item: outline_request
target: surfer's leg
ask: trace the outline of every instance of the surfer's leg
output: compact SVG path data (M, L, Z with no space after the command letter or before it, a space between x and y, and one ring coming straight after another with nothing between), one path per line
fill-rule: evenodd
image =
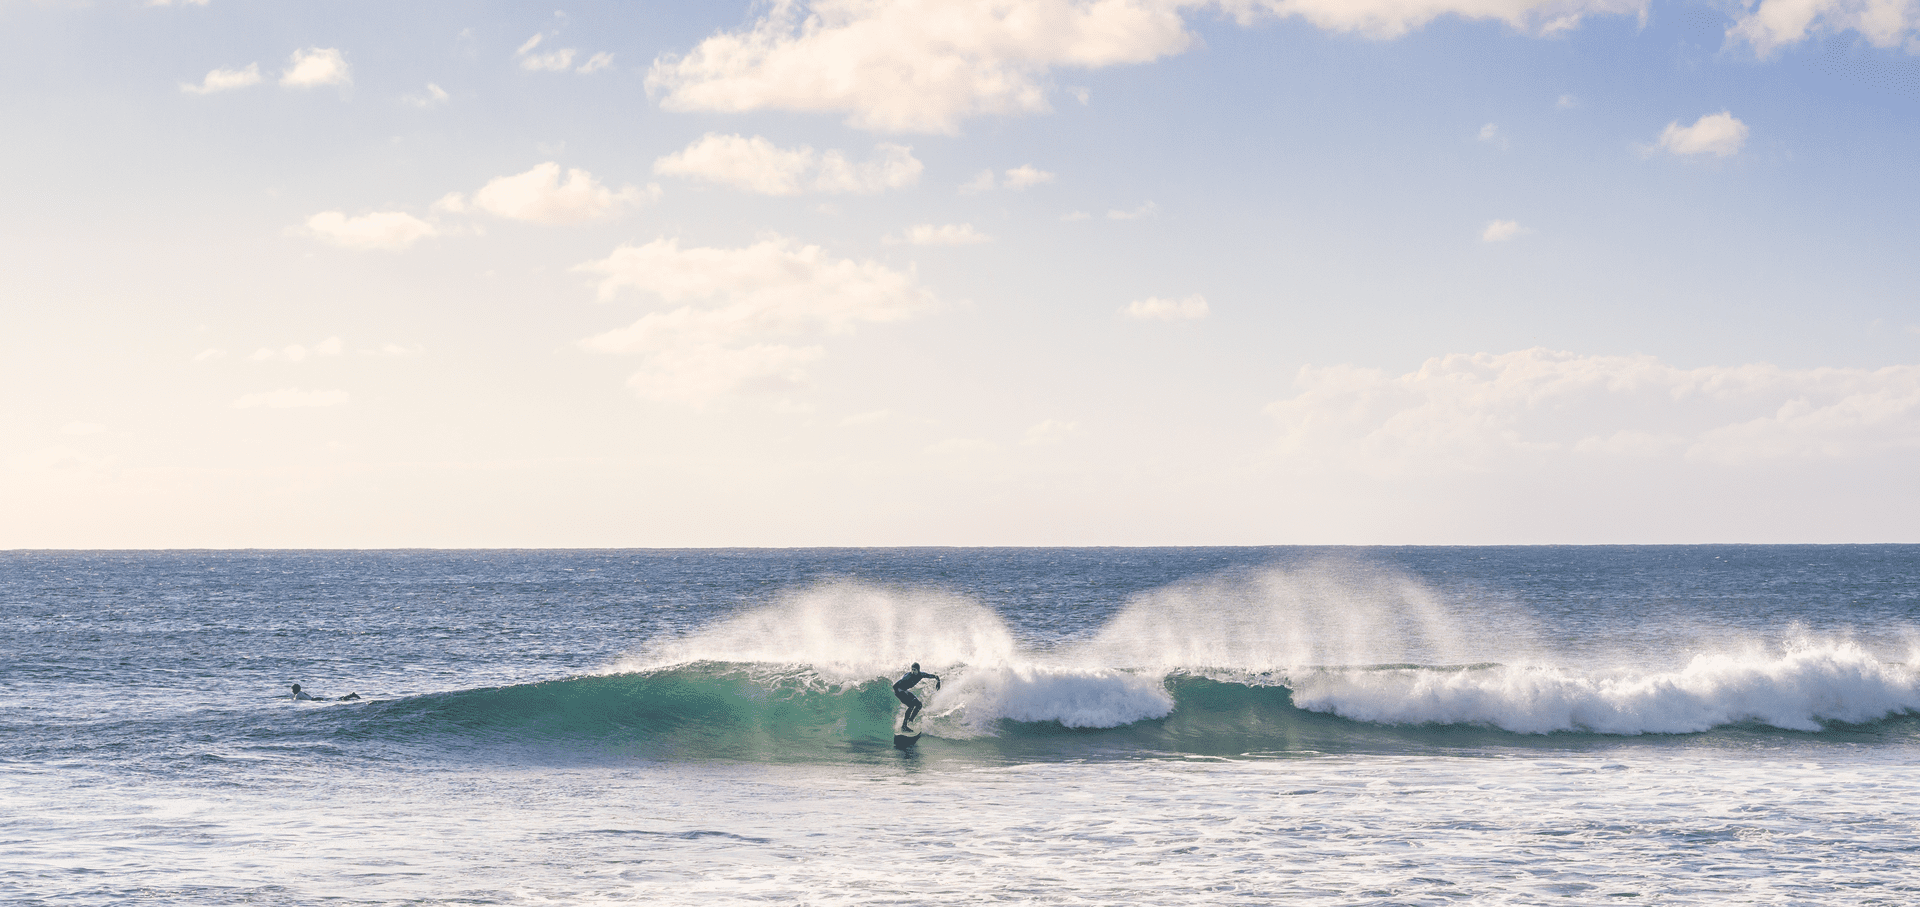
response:
M903 730L921 710L922 705L919 699L910 692L902 691L896 691L897 696L907 707L906 711L901 723Z

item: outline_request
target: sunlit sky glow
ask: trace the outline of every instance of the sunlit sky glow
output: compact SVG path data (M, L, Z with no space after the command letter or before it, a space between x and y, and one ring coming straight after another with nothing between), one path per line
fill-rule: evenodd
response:
M1646 3L1632 0L1001 0L565 4L0 0L6 202L0 205L0 294L7 391L0 399L0 547L245 547L1816 542L1920 541L1920 10L1912 0Z

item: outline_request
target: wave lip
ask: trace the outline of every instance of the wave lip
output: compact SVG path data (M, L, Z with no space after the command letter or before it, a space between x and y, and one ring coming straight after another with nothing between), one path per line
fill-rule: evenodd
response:
M1701 654L1679 671L1638 675L1584 676L1546 665L1493 666L1451 671L1417 668L1309 671L1288 677L1295 704L1303 709L1376 724L1482 725L1523 734L1582 732L1615 735L1697 733L1728 725L1759 724L1792 731L1819 732L1829 723L1861 724L1920 710L1920 674L1905 665L1886 664L1853 643L1817 643L1803 640L1789 644L1782 653Z

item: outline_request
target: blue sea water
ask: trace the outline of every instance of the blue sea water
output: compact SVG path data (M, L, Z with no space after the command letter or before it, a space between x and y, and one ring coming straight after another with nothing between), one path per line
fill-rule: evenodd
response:
M1667 546L1657 547L695 550L680 551L0 552L0 902L12 904L1454 904L1911 904L1920 896L1920 546ZM939 675L916 746L896 747L891 682L915 660ZM290 701L293 682L319 695L359 700Z

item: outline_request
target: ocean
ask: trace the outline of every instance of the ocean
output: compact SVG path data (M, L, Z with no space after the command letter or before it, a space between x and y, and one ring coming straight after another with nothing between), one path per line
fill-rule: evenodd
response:
M1636 547L0 552L0 902L23 905L1186 904L1918 904L1920 886L1920 546L1730 546ZM918 741L897 742L891 682L916 661L933 674ZM289 699L293 682L324 700Z

